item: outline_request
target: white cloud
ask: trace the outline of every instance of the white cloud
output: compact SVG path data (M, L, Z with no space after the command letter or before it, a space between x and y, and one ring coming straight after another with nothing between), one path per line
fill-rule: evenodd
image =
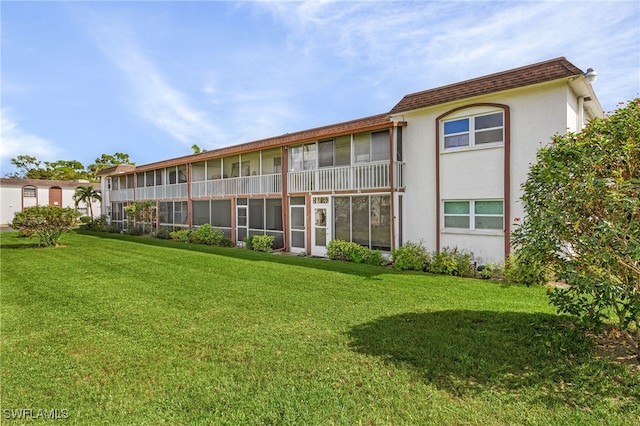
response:
M116 67L121 70L133 89L134 97L130 101L135 113L176 140L189 147L193 144L208 145L213 141L219 141L223 134L212 122L205 112L193 107L187 95L170 84L157 66L148 58L137 44L135 34L124 24L97 18L93 20L91 30L100 48Z
M42 160L52 160L59 151L51 141L30 133L22 129L9 108L5 107L0 110L0 159L3 164L8 164L8 160L19 155L30 155Z

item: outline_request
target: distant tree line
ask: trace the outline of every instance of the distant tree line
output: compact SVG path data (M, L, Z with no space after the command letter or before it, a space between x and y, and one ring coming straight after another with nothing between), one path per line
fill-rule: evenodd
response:
M117 152L113 155L103 154L95 159L94 163L86 167L81 162L74 160L61 160L50 162L38 160L36 157L28 155L20 155L11 159L10 163L16 167L17 171L6 175L6 177L11 178L45 179L50 180L81 180L98 181L97 175L101 170L121 164L128 164L135 165L135 163L131 162L128 154Z

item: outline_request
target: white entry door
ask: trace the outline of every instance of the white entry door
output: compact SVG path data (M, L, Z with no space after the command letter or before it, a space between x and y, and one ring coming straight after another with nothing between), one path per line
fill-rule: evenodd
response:
M312 212L311 219L312 223L311 242L311 254L315 256L326 256L327 251L326 247L331 238L331 218L330 197L326 196L314 196L312 199Z

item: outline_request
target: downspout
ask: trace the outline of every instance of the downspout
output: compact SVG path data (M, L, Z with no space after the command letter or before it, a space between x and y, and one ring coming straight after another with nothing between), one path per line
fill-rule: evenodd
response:
M578 104L577 109L578 109L577 114L576 133L577 132L581 131L584 125L584 96L578 96L577 100Z
M395 174L394 165L394 159L396 158L394 155L394 142L394 126L389 129L389 156L390 160L389 165L389 172L390 194L390 205L391 227L390 231L391 235L390 247L393 251L396 247L395 241L396 231L395 204L395 193L394 189L395 185L394 172Z

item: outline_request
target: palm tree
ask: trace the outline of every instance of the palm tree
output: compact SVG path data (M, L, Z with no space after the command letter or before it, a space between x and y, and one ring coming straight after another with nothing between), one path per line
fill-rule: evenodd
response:
M101 197L100 192L96 190L93 186L78 186L73 197L75 203L76 209L77 209L80 202L85 202L88 206L91 219L93 222L93 215L92 204L94 200L101 201Z

